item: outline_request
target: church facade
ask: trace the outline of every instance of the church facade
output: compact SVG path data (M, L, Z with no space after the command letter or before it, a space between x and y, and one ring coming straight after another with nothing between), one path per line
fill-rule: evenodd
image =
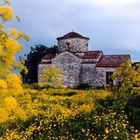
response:
M125 62L131 59L129 54L119 55L106 55L101 51L100 50L94 51L89 51L88 42L89 44L89 38L81 35L75 32L71 32L61 37L57 38L58 42L58 53L56 54L47 54L43 57L41 62L38 66L38 78L41 73L43 69L46 65L54 65L58 67L62 68L61 72L63 76L63 84L68 87L75 87L81 84L86 84L92 87L101 87L106 85L107 84L113 84L113 79L112 81L111 76L113 73L115 68L119 66L120 64ZM37 80L40 81L40 79Z

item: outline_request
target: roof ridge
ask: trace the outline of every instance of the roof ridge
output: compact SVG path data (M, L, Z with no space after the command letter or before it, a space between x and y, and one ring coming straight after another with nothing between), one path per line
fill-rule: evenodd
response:
M108 55L110 54L105 55L107 54L103 55L104 56L130 56L130 54L112 54Z
M55 57L56 55L56 53L46 53L44 57L41 59L51 59ZM47 56L48 56L48 57L47 58Z
M61 37L58 37L57 40L64 39L75 38L79 38L88 39L89 41L89 38L81 35L82 34L80 34L76 32L72 32L74 31L70 32Z
M91 51L86 51L89 52L99 52L103 50L89 50Z

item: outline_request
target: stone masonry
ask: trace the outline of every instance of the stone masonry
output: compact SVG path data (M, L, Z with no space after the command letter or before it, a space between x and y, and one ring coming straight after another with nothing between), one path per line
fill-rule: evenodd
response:
M83 36L79 34L74 32L71 32L61 37L57 38L58 42L58 53L56 54L47 54L43 57L41 62L38 67L38 75L40 74L44 67L44 66L49 65L54 65L58 67L62 68L61 72L63 75L63 84L68 87L73 87L77 86L81 84L86 84L92 87L101 87L112 82L111 76L114 72L114 68L118 67L120 64L125 62L129 60L131 56L127 54L123 55L104 55L102 51L89 51L88 46L88 44L89 38ZM40 79L38 79L39 83Z

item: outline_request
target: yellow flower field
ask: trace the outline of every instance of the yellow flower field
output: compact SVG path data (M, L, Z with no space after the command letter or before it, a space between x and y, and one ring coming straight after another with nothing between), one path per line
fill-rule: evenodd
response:
M28 89L24 89L24 94L18 95L17 99L18 103L11 97L5 99L6 105L13 106L10 111L10 115L7 116L7 112L1 109L0 112L4 114L3 116L0 116L1 126L0 124L1 131L0 135L2 140L5 139L9 140L10 139L14 139L18 140L25 139L41 139L52 140L58 139L67 140L71 139L76 140L76 139L81 140L99 139L103 140L110 139L110 140L115 139L138 139L140 136L140 132L135 128L129 124L128 118L125 112L121 110L117 111L113 105L108 107L103 106L103 103L109 101L108 97L112 97L112 93L104 90L85 90L63 89L39 89L41 90L32 89L26 88Z

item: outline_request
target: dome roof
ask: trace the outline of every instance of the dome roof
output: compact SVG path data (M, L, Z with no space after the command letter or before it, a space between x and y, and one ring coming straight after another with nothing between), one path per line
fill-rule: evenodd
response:
M88 37L85 37L79 34L79 33L74 32L70 32L61 37L57 38L57 40L65 39L78 38L90 40L89 39Z

